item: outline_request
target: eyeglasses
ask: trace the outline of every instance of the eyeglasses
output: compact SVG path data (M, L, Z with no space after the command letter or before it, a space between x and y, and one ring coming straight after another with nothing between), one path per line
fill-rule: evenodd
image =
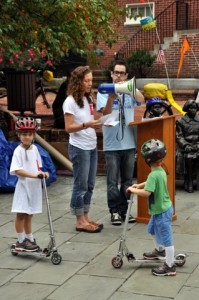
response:
M113 74L117 76L125 76L126 74L126 72L122 71L113 71Z

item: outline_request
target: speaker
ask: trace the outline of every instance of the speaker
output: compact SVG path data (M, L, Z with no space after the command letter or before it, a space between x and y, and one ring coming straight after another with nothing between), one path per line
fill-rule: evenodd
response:
M134 76L133 78L125 82L113 84L114 83L108 84L100 84L98 87L98 91L103 94L107 94L118 93L127 94L134 98L135 98L136 89L136 85L135 78Z

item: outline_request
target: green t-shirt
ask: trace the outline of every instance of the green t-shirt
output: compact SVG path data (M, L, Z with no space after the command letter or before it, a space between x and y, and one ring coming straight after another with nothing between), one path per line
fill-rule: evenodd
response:
M158 168L153 169L148 176L147 179L145 186L145 190L146 190L152 193L148 199L148 201L149 211L151 215L159 214L164 212L168 210L172 204L168 191L167 184L167 177L166 173L162 167L158 167Z

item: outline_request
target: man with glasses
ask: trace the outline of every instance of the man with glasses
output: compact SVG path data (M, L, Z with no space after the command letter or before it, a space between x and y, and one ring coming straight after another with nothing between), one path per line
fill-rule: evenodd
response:
M134 106L136 105L136 101L144 101L144 97L138 89L136 89L135 99L127 94L119 94L121 95L113 94L102 94L98 92L97 97L97 111L101 112L105 115L112 113L113 110L118 112L118 117L119 123L115 126L103 126L103 149L106 163L107 179L107 197L108 205L111 216L111 221L112 225L121 225L125 219L128 206L129 195L125 192L128 186L132 185L134 170L135 157L136 143L133 126L128 126L129 122L132 122L134 118ZM125 61L116 61L113 65L111 75L113 83L121 83L127 80L128 76L128 67ZM133 223L137 220L130 214L128 222Z

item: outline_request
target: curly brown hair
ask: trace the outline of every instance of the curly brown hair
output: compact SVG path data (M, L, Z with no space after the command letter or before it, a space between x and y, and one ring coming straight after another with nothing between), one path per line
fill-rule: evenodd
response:
M79 66L73 70L70 77L68 86L67 91L67 96L72 95L75 100L75 101L80 108L83 108L84 105L83 100L83 96L85 96L90 104L91 102L92 104L92 93L85 93L84 89L83 88L83 82L85 75L92 72L89 66Z

